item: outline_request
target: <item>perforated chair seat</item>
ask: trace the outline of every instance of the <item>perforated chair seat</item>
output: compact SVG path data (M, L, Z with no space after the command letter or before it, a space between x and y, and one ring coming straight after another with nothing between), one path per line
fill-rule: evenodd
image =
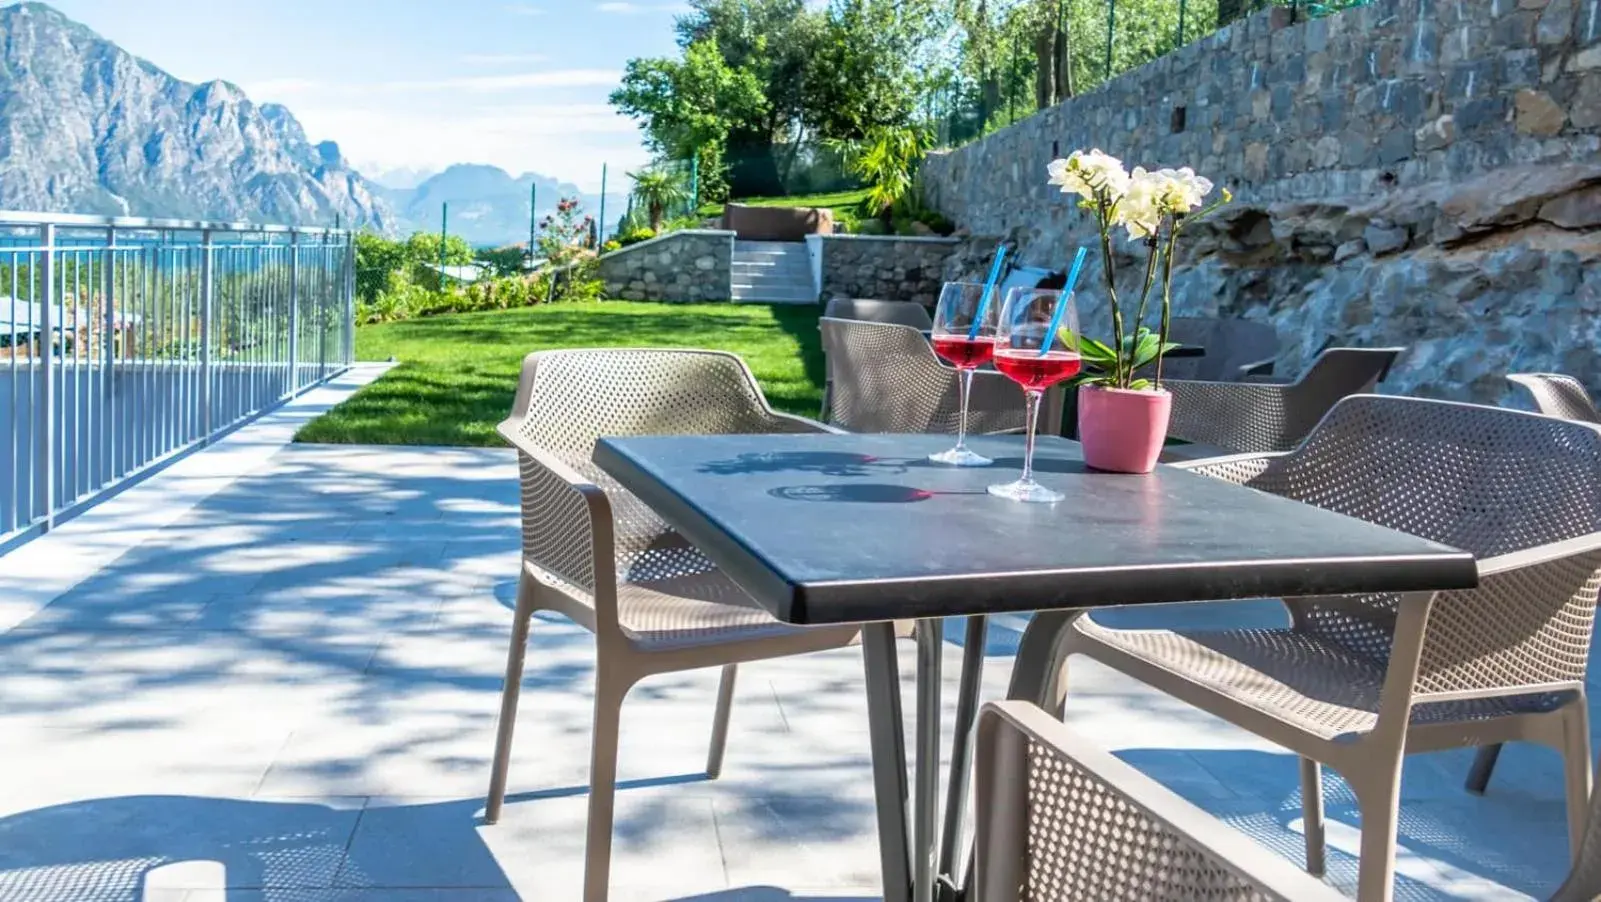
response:
M1081 633L1146 664L1184 674L1188 684L1285 722L1306 733L1329 741L1370 732L1376 727L1386 671L1385 663L1357 656L1336 643L1294 629L1184 630L1130 630L1105 628L1084 617L1074 625ZM1555 710L1573 700L1572 693L1540 693L1414 705L1410 719L1413 725L1475 721Z

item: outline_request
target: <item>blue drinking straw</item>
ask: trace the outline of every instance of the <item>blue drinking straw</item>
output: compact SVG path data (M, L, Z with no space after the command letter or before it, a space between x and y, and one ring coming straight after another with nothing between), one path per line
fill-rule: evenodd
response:
M968 335L970 341L977 339L981 327L985 320L986 313L992 297L995 285L999 278L1006 255L1006 246L1003 244L998 246L989 276L984 286L984 291Z
M1073 295L1087 254L1087 248L1081 246L1078 250L1068 276L1065 289L1057 305L1042 344L1041 357L1046 357L1061 326L1067 307L1066 300Z

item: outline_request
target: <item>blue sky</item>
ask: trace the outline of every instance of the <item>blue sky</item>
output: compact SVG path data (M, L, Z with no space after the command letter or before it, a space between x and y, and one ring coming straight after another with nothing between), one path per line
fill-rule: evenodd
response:
M49 0L62 12L181 78L196 82L222 78L242 86L254 100L283 102L299 118L313 141L334 140L364 173L405 168L438 169L455 162L491 163L515 173L533 170L577 183L586 190L598 189L602 161L609 162L615 178L647 159L635 125L606 106L627 58L674 53L673 15L684 10L681 0L463 0L450 4L420 0L277 0L249 3L238 0Z

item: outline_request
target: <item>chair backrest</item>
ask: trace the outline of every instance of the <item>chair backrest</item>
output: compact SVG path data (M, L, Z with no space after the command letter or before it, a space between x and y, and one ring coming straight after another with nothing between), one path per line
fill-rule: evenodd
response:
M590 349L536 352L525 358L513 414L522 418L522 434L582 471L587 466L596 440L602 436L668 434L710 434L746 432L760 429L770 408L748 367L735 355L722 352L667 349Z
M1245 485L1467 550L1481 559L1601 531L1601 430L1594 426L1493 407L1389 396L1355 395L1338 402L1298 448L1275 460ZM1394 595L1289 600L1296 626L1377 660L1387 660L1397 607ZM1551 617L1551 600L1526 591L1521 598L1497 598L1498 611L1479 627L1512 629L1516 621ZM1578 657L1581 673L1595 601L1590 597L1588 613L1575 609L1573 626L1585 648ZM1541 606L1537 611L1520 611L1519 605Z
M977 727L975 778L976 799L975 902L1045 902L1049 900L1094 900L1104 902L1205 899L1226 902L1331 902L1344 898L1338 891L1305 873L1288 861L1078 736L1039 709L1021 702L985 705Z
M1525 374L1512 374L1507 377L1509 382L1526 390L1532 397L1538 410L1545 415L1588 422L1601 422L1601 417L1588 393L1580 382L1572 377L1558 374L1529 373Z
M517 433L605 491L612 509L615 550L621 568L644 566L663 572L697 572L710 566L698 552L640 500L590 461L596 440L603 436L650 434L712 434L762 431L767 422L768 406L752 374L738 357L723 352L640 349L538 351L525 358L512 414ZM596 589L589 518L579 498L544 467L520 454L524 559L588 592Z
M940 364L928 340L918 330L910 326L823 317L820 321L823 346L828 358L831 378L830 423L854 432L903 433L954 432L960 414L955 370ZM982 424L975 424L970 416L970 431L984 432Z
M1173 358L1163 361L1163 378L1215 381L1239 381L1243 367L1276 358L1280 347L1276 329L1270 324L1238 319L1195 317L1175 317L1170 320L1169 340L1185 345L1202 347L1205 351L1204 357Z
M836 298L829 301L825 308L824 316L829 318L904 325L920 330L931 330L933 326L932 318L927 308L918 302Z

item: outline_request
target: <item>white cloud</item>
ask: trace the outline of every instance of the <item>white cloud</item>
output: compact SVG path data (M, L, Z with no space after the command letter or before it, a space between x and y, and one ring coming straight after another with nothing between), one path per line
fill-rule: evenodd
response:
M689 11L689 7L684 2L657 2L653 3L637 2L630 0L606 0L596 5L597 12L628 15L653 12L662 13L684 13Z
M548 58L543 54L537 53L521 53L479 54L464 54L461 58L462 62L472 65L485 66L493 66L542 62Z
M587 190L598 189L601 162L609 163L614 175L649 161L636 125L603 103L576 103L572 104L482 105L429 104L422 107L310 106L295 111L313 139L335 138L349 158L367 161L374 170L408 168L437 170L454 163L473 161L496 165L515 175L529 170L575 182Z
M529 72L473 76L454 76L428 80L404 80L362 83L328 82L294 78L264 80L246 85L246 91L252 98L271 99L295 95L350 98L402 93L448 91L495 92L542 88L578 88L613 87L619 83L622 72L610 69L559 69Z

